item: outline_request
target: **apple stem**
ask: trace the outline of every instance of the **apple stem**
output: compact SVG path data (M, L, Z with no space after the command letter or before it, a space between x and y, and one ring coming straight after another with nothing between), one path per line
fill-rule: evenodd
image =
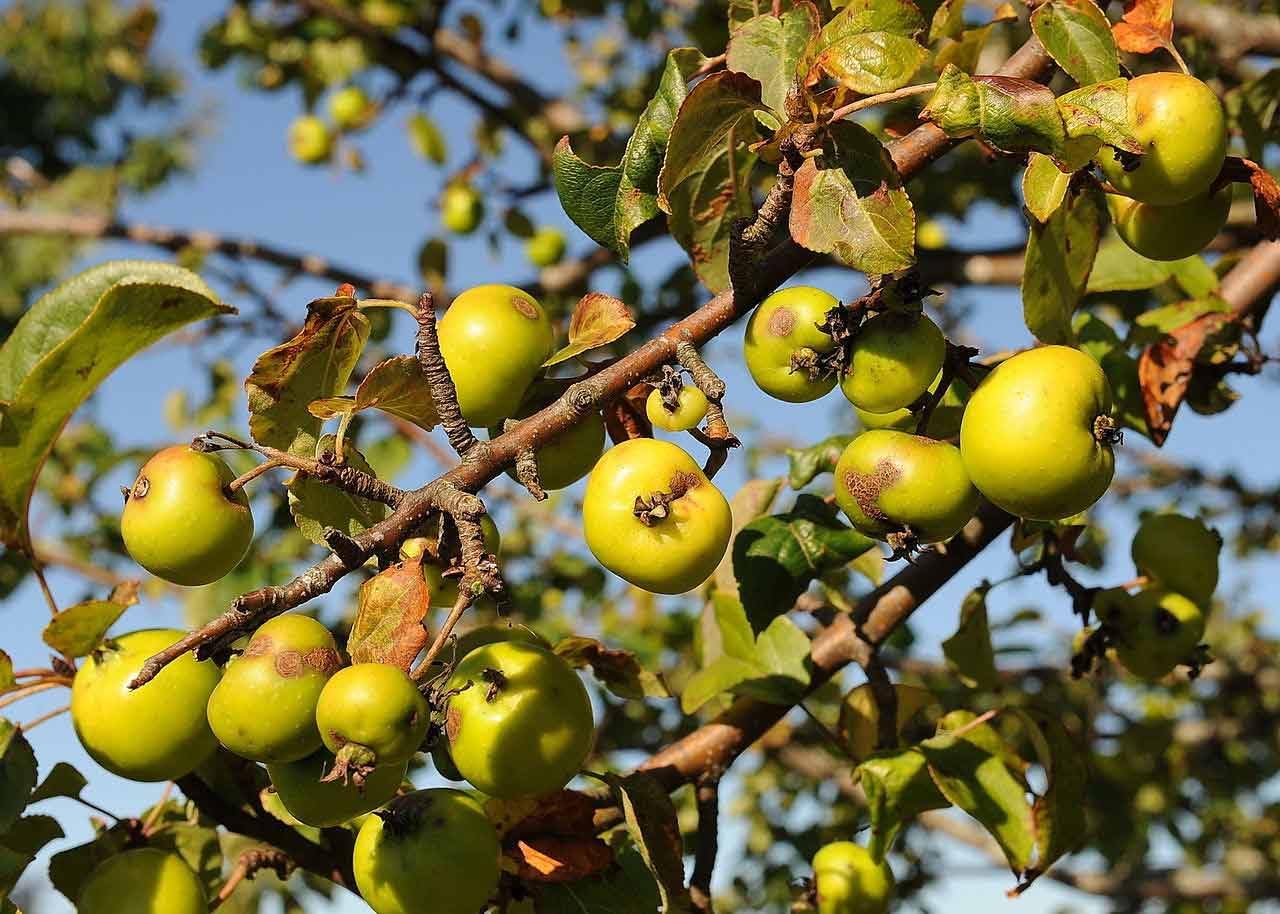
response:
M724 414L722 400L727 390L727 385L707 363L690 340L684 337L676 345L676 356L679 363L689 374L694 383L707 398L706 427L694 436L710 450L703 474L712 479L726 461L729 450L740 446L740 441L731 431Z

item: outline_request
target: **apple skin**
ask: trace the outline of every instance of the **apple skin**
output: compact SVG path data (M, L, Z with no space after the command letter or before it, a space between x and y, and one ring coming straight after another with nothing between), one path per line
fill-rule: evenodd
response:
M1209 606L1219 578L1219 558L1223 543L1220 534L1199 519L1173 513L1158 513L1144 518L1131 544L1131 555L1138 573L1147 577L1156 586L1182 594L1200 606Z
M182 586L200 586L221 579L243 559L253 541L254 523L248 500L243 488L229 494L225 488L236 476L219 455L194 451L184 444L162 449L144 464L129 492L121 518L121 534L130 556L155 576Z
M437 324L440 349L454 382L463 416L472 427L495 426L514 415L543 363L551 353L555 340L550 320L542 306L528 293L509 285L489 284L470 288L456 297Z
M835 375L811 381L804 370L792 370L792 356L799 354L815 355L828 352L836 345L831 336L817 327L824 322L826 313L840 304L836 298L823 290L809 286L793 286L775 292L756 308L747 324L744 342L744 357L753 381L767 394L785 402L809 402L826 395L838 383Z
M854 336L850 363L841 384L842 392L852 405L872 413L889 413L908 406L927 391L942 367L946 354L946 341L939 327L926 315L897 312L884 312L866 321Z
M1194 77L1180 73L1160 72L1142 75L1128 81L1127 100L1128 125L1134 136L1146 150L1137 167L1127 172L1111 147L1103 147L1097 158L1107 179L1120 193L1145 203L1164 205L1181 203L1206 192L1221 170L1227 150L1228 136L1226 116L1220 101L1211 88Z
M78 914L121 914L126 911L141 914L207 914L208 904L203 885L196 874L178 854L154 848L139 848L110 856L94 869L83 884L76 908Z
M1195 255L1207 247L1226 224L1231 206L1231 188L1229 184L1214 194L1200 194L1183 203L1164 206L1144 203L1114 194L1108 196L1108 204L1117 233L1130 249L1147 258L1159 261L1174 261Z
M1110 445L1097 439L1098 417L1109 417L1113 405L1110 384L1098 363L1082 351L1064 346L1045 346L1019 353L999 365L983 380L968 402L961 424L960 448L965 467L975 487L995 505L1017 516L1037 520L1059 520L1085 511L1104 494L1114 474L1114 456Z
M589 477L582 506L586 543L601 564L630 583L654 593L681 594L698 586L715 570L727 548L733 524L727 500L688 453L670 442L639 438L618 444L603 455ZM668 515L647 526L633 511L637 498L649 499L656 493L671 493L682 488L684 493L670 502Z
M891 871L885 862L877 863L866 849L852 842L842 841L827 844L816 853L812 862L819 914L885 914L894 892L895 882Z

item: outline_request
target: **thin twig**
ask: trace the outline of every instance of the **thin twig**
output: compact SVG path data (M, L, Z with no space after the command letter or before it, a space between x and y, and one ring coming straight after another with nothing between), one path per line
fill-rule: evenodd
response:
M141 832L143 836L150 836L164 811L165 807L174 787L174 781L168 781L165 785L160 798L154 805L141 825Z
M458 622L471 604L472 600L460 584L458 597L432 643L423 657L413 669L411 675L415 681L421 682L428 678L428 672L432 664L442 651Z
M897 693L877 649L873 650L863 665L877 710L877 737L876 748L882 750L896 748L898 740L898 698Z
M880 105L922 94L933 92L937 87L936 81L925 84L911 86L888 92L859 99L837 109L831 114L830 121L834 122L839 121L855 113Z
M703 914L713 914L714 910L711 892L711 885L718 849L719 809L719 773L712 771L703 776L698 782L695 795L698 818L694 868L689 881L689 889L694 908Z
M0 708L6 707L34 694L54 688L67 687L71 684L70 680L60 676L57 680L49 679L25 686L7 694L0 698Z
M463 415L459 405L457 390L442 354L437 331L434 302L431 292L423 292L420 298L417 311L418 329L416 350L417 358L428 385L437 415L452 447L465 463L476 452L480 444Z
M66 704L43 714L26 723L21 724L20 728L24 733L30 731L41 724L62 714L70 710L70 704Z
M31 555L30 560L31 569L37 580L41 591L52 615L55 616L59 613L59 608L45 576L43 566L39 559Z

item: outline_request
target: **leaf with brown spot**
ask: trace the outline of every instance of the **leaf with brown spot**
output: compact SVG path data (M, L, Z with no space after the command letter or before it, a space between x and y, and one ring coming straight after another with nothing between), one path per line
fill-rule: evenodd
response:
M1260 232L1269 240L1280 240L1280 183L1262 166L1251 160L1239 157L1228 157L1217 182L1225 180L1236 181L1250 184L1254 196L1256 221Z
M430 592L421 568L422 555L412 556L371 578L360 587L359 606L348 641L347 648L353 663L387 663L407 671L428 640L428 632L424 622L429 604Z
M571 790L562 790L557 792L539 797L491 798L485 802L485 812L503 842L522 837L545 835L568 837L595 836L594 816L597 804L587 794Z
M1210 336L1231 320L1231 316L1218 313L1208 313L1174 330L1161 340L1148 346L1140 356L1138 362L1138 377L1151 440L1159 447L1167 438L1177 411L1187 394L1196 360Z
M1173 0L1126 0L1124 13L1121 20L1112 27L1114 37L1120 49L1130 53L1145 54L1171 46L1173 34Z
M516 875L522 880L543 883L561 883L574 882L602 872L614 863L613 850L597 837L572 837L540 836L516 841L516 845L503 853L517 865Z
M635 326L635 319L627 305L615 297L600 292L590 292L582 297L575 308L568 327L569 343L553 355L544 363L544 367L553 366L588 351L611 343L622 337Z
M354 297L332 297L311 301L304 325L292 338L260 355L245 382L250 417L249 426L255 442L309 457L315 452L321 421L307 410L313 400L342 394L368 338L370 326L368 317L358 310Z
M571 636L558 642L552 650L576 669L590 667L596 679L615 695L625 699L660 698L671 698L671 693L661 673L654 673L643 668L633 652L624 650L612 649L597 640L579 636Z

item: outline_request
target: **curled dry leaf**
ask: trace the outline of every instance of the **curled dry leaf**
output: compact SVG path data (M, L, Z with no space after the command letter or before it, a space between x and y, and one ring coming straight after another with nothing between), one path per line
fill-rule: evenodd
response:
M1233 181L1250 184L1254 197L1257 227L1263 236L1271 240L1280 240L1280 183L1264 168L1252 160L1239 157L1228 157L1214 186Z
M1124 13L1121 20L1113 26L1113 34L1119 48L1124 51L1137 54L1147 54L1159 49L1171 47L1173 34L1173 0L1126 0Z
M634 386L623 396L612 401L603 410L604 421L611 441L616 444L634 438L653 437L653 431L645 410L645 403L653 386L647 383L642 383Z
M563 790L539 797L524 797L507 799L491 798L485 803L485 812L502 840L506 842L525 837L544 835L567 837L595 836L596 830L593 822L596 804L590 797L578 791Z
M1146 348L1138 360L1139 382L1151 440L1159 447L1167 438L1177 411L1187 394L1196 360L1211 335L1232 320L1231 316L1216 312L1206 314L1172 331L1162 339Z
M614 342L635 327L635 320L629 308L621 300L603 293L592 292L583 296L575 308L568 327L569 343L546 361L544 367L553 366L588 351Z
M600 839L593 837L570 837L542 836L518 841L503 854L515 864L517 877L529 882L560 883L574 882L602 872L614 863L614 854L611 848Z
M430 600L430 593L421 568L422 555L409 557L366 581L360 588L358 610L348 642L348 650L354 663L373 662L391 664L407 671L420 651L426 646L429 634L424 623Z

